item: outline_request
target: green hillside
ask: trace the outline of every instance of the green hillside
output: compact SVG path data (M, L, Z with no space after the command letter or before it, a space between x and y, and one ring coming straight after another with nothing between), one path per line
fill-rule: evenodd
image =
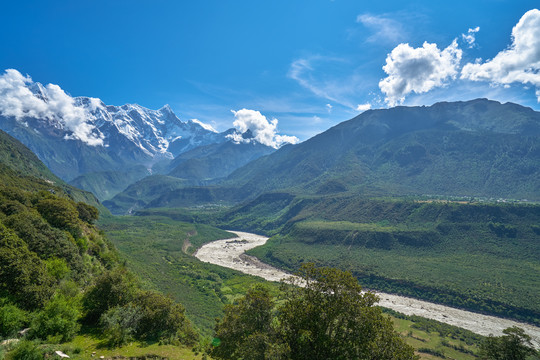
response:
M263 195L253 201L223 213L214 221L226 223L229 227L276 235L265 246L252 250L252 254L281 268L294 271L304 262L314 261L320 265L333 266L352 271L366 287L415 297L459 307L540 323L540 297L537 274L540 263L540 206L523 204L470 203L393 199L369 199L351 196L297 197L284 193Z
M142 344L156 342L174 343L183 347L197 343L199 335L186 317L184 307L161 293L144 289L137 278L119 261L118 253L102 231L94 225L99 216L98 208L74 199L78 196L84 198L87 194L60 181L25 147L5 133L0 133L0 339L10 340L0 347L0 357L14 358L48 358L61 347L57 344L69 342L76 337L111 347L116 347L135 340ZM64 344L61 349L78 358L81 350ZM18 332L26 328L24 338L18 343ZM96 203L95 196L88 197Z

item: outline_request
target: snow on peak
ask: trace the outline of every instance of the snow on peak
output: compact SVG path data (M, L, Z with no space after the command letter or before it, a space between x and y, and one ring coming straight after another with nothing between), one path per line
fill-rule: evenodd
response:
M218 132L212 125L205 123L197 119L191 119L190 121L201 126L204 129L215 133L219 133Z

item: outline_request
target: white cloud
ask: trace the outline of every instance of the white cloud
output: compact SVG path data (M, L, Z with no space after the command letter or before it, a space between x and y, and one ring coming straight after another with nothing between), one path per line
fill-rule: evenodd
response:
M475 37L477 32L481 29L477 26L476 28L469 28L468 33L466 34L462 34L462 39L467 43L469 48L473 48L475 45L476 37Z
M327 109L327 111L330 113L331 112L333 107L332 105L328 103L328 104L325 105Z
M73 98L65 93L58 85L49 84L44 87L40 84L34 83L29 76L24 76L15 69L7 69L4 74L0 76L0 114L7 117L13 116L20 122L26 117L54 120L58 121L58 125L72 133L64 138L69 139L78 139L92 146L103 145L103 136L90 121L95 118L90 114L100 103L99 99L91 99L91 110L76 106ZM30 86L36 87L37 94L31 91Z
M508 85L514 83L528 84L536 87L536 93L537 99L540 103L540 10L534 9L525 13L516 25L512 30L512 43L510 47L498 53L494 58L483 63L469 63L464 66L461 73L461 78L476 81L486 81L498 85Z
M215 133L218 133L218 131L211 125L203 122L197 119L191 119L191 121L199 125L205 129L211 131Z
M356 108L357 111L363 112L368 110L371 109L371 104L367 103L365 104L358 104Z
M246 140L242 138L242 134L249 130L250 130L255 140L265 145L277 148L286 143L290 143L294 144L299 142L298 138L294 136L280 135L277 134L277 129L278 119L273 119L269 122L267 118L258 111L246 109L245 108L237 111L231 110L236 118L232 125L237 129L238 132L228 137L238 142L242 142Z
M440 51L436 44L432 44L425 42L422 47L414 48L407 44L402 43L393 49L386 59L386 63L382 69L389 75L378 83L381 90L386 96L385 100L391 107L402 103L407 95L412 92L419 94L427 92L434 88L444 86L447 79L455 79L458 72L458 68L462 55L462 50L458 48L457 42L455 39L450 46Z
M404 30L402 24L397 21L387 17L367 14L361 14L357 16L357 22L362 24L374 32L374 34L367 38L367 42L378 42L383 41L388 42L388 41L396 43L402 40L404 36Z

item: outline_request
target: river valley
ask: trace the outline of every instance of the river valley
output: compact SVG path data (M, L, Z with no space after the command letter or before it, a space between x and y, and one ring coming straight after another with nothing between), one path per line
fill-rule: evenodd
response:
M507 319L475 313L438 304L396 295L376 292L380 298L379 305L407 315L415 315L420 316L463 328L484 336L492 334L496 336L502 335L503 329L513 326L518 326L524 329L532 338L534 344L538 349L540 345L540 328L527 324ZM194 254L199 260L240 271L247 274L261 277L269 281L278 281L292 277L292 275L262 262L256 258L245 254L247 250L263 245L269 238L245 232L230 231L239 237L232 239L218 240L204 245Z

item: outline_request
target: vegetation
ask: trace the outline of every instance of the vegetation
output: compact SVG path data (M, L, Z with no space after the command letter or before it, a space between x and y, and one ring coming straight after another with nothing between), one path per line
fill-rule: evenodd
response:
M116 344L115 330L124 325L118 314L137 309L136 322L132 322L133 330L125 329L133 339L148 342L172 343L190 347L198 341L198 335L185 315L185 308L168 297L154 291L143 290L138 280L120 264L117 252L101 230L94 225L100 215L97 208L81 201L75 201L72 193L64 190L71 188L62 182L54 183L57 179L25 148L0 132L0 150L6 151L12 149L17 159L28 165L20 167L17 162L9 162L10 157L0 164L0 181L0 337L9 339L25 328L25 337L33 341L22 341L14 347L17 339L9 340L0 350L11 359L40 359L52 353L47 344L65 343L75 338L81 331L82 325L107 333L111 344ZM6 155L0 151L0 159Z
M522 328L514 327L503 330L504 335L499 337L489 336L481 345L480 358L488 360L525 360L530 356L536 359L540 359L540 354L534 347L531 342L531 337L526 334Z
M286 286L284 298L273 315L274 304L269 292L261 287L256 287L249 291L247 295L235 304L227 306L225 317L216 324L216 337L210 354L219 359L409 359L415 359L414 351L394 332L391 320L382 314L380 308L372 306L377 302L376 296L371 293L361 293L361 287L351 274L328 268L317 268L310 264L305 264L300 271L301 281L302 287Z
M213 240L234 237L233 234L206 225L181 222L166 217L154 216L119 217L102 220L100 224L127 262L128 267L142 278L145 287L167 293L186 307L186 314L205 335L210 335L216 317L223 316L222 307L237 297L246 293L247 289L255 283L264 281L262 279L242 274L238 272L202 262L190 255L199 247L205 243Z
M323 266L334 266L351 271L368 288L410 296L450 305L540 323L540 296L537 279L534 275L540 257L539 234L534 225L540 222L540 206L531 204L495 204L413 201L398 199L366 199L342 196L322 197L293 197L282 194L267 194L265 198L256 200L218 216L216 222L231 222L230 226L264 233L277 234L265 246L252 250L251 254L279 267L295 272L303 262L314 261Z

